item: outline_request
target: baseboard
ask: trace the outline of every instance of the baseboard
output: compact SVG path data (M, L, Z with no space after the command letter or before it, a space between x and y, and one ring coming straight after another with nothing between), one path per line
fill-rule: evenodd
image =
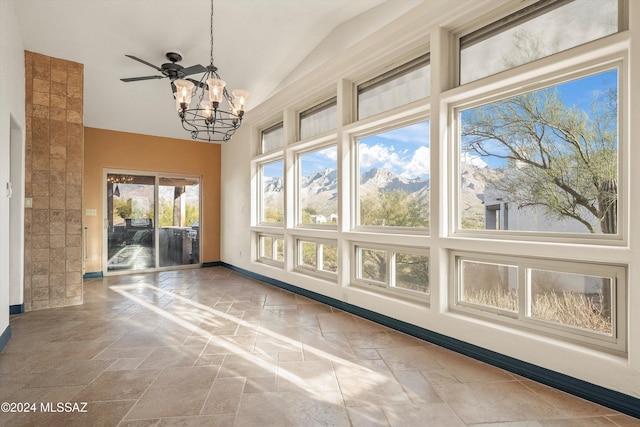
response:
M221 266L224 264L220 261L215 261L211 262L206 262L202 263L202 268L215 267Z
M426 329L317 293L222 262L222 266L249 277L295 293L356 315L456 352L538 382L555 388L626 414L636 418L640 418L640 399L609 389L505 355Z
M2 351L8 342L11 337L11 330L10 325L8 325L5 330L0 336L0 352Z
M103 276L103 272L99 271L100 272L90 272L86 273L83 275L83 279L100 278L104 277Z
M17 305L11 305L9 308L9 314L12 315L24 313L24 304L19 304Z

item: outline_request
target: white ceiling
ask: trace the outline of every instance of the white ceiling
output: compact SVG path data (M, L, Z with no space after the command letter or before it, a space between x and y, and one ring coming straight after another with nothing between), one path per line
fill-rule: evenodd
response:
M13 0L25 50L85 64L84 126L169 137L189 139L189 135L180 127L168 78L124 83L119 78L158 75L156 70L124 56L130 54L158 66L168 61L164 56L165 51L178 50L185 57L180 64L186 67L197 64L208 65L210 44L209 39L210 1L203 0ZM320 65L321 57L314 62L314 49L338 52L347 48L418 4L423 0L214 0L214 62L229 89L244 88L250 92L248 109L262 102L276 90L283 81L290 81L313 67ZM330 35L339 29L342 38L339 43Z

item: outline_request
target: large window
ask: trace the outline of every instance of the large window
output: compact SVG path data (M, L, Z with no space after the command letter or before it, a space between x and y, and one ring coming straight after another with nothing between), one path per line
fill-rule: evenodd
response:
M379 113L384 112L396 107L407 104L430 95L430 72L429 55L427 54L399 67L357 86L357 118L361 120Z
M260 206L260 222L282 224L284 220L284 164L283 160L277 160L259 165L259 181L261 201Z
M627 272L634 252L630 250L633 165L629 134L635 123L629 116L630 41L626 15L634 11L625 0L516 0L451 5L450 19L423 26L423 37L363 54L343 69L331 66L310 85L291 88L292 99L274 98L263 115L262 133L253 135L253 171L260 180L255 202L260 212L251 229L257 242L256 270L274 271L261 264L279 263L278 278L336 296L351 304L396 314L404 320L431 318L437 331L470 338L466 326L481 334L485 327L492 331L473 343L491 341L490 348L503 348L502 337L517 336L521 343L534 335L548 346L576 349L575 344L620 356L626 352Z
M460 127L459 176L459 225L462 230L491 230L550 233L595 234L614 235L618 233L619 164L618 143L618 70L614 68L552 86L511 96L458 111Z
M497 255L483 255L458 253L454 255L456 284L453 309L489 316L507 321L513 319L531 328L562 336L580 336L589 343L616 351L625 350L624 325L626 318L624 303L626 273L623 267L547 260L537 260Z
M542 1L465 36L460 39L460 84L467 83L591 41L619 31L618 6L619 0L590 0L568 1L564 0L552 1Z
M429 225L430 163L429 122L425 121L359 138L357 144L359 179L358 191L359 197L359 225L381 227L404 227L418 229L428 229Z
M299 172L298 191L300 208L299 213L300 217L299 222L303 224L329 225L338 223L338 197L337 162L337 146L332 146L299 154Z

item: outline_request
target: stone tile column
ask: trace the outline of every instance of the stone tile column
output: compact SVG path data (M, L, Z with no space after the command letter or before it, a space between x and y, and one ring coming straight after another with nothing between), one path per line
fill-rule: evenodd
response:
M82 289L83 234L82 217L82 185L84 150L83 109L83 64L25 51L26 97L26 122L25 197L32 200L32 208L25 207L25 282L24 299L25 311L79 304L83 302Z

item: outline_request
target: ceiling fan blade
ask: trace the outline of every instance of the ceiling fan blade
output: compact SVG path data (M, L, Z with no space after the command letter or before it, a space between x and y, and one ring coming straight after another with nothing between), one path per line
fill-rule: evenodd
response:
M139 81L143 80L160 79L165 78L165 76L147 76L143 77L125 78L120 79L121 81L126 82Z
M186 68L185 68L181 71L183 72L185 76L195 74L203 73L207 71L206 67L203 66L199 64L198 65L194 65L190 67Z
M125 55L125 56L135 60L153 68L157 70L158 71L162 72L163 70L155 65L136 57L132 55Z

